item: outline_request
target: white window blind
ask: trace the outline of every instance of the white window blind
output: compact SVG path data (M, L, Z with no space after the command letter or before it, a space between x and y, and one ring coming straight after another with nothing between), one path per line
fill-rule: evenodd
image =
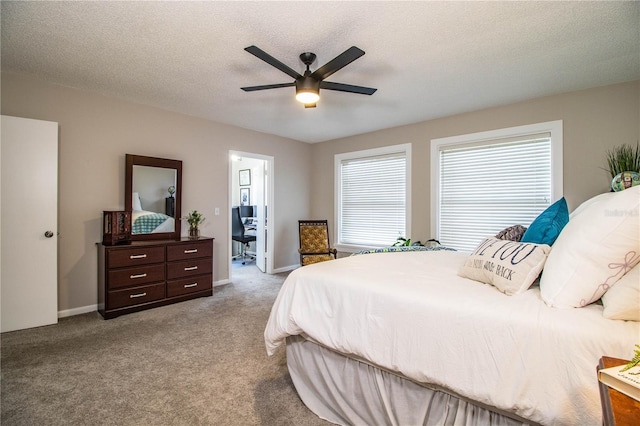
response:
M471 251L485 238L494 235L506 227L518 224L528 226L552 201L552 150L550 134L537 134L502 140L487 141L465 145L440 146L439 192L438 233L440 244L460 250Z
M407 155L404 149L402 151L370 156L337 159L339 188L337 204L338 210L338 244L354 246L389 246L400 236L405 236L406 231L407 187Z

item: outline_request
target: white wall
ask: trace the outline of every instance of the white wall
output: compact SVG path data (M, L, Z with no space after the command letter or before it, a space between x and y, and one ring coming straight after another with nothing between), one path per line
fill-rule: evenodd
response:
M255 205L256 201L263 198L265 194L258 194L258 191L263 192L261 187L262 181L259 175L264 173L264 160L245 157L242 157L236 161L232 161L232 205L235 206L240 205L240 188L248 188L250 191L250 205ZM248 186L239 186L239 171L248 169L251 173L251 184Z

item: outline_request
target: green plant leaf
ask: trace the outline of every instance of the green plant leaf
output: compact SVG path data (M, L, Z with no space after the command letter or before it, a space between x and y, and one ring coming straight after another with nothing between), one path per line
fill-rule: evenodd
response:
M625 366L620 372L623 372L628 370L640 364L640 345L636 344L636 348L637 348L634 352L635 354L631 361L627 364Z
M635 148L628 144L624 144L606 152L606 158L608 169L612 179L620 173L627 171L640 172L640 144L637 143Z

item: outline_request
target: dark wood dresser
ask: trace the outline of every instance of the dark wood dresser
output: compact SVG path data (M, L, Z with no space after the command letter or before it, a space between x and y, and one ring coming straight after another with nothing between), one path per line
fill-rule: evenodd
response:
M98 274L98 311L106 320L125 314L200 297L213 295L213 238L201 237L197 240L185 239L177 241L173 240L149 241L135 241L127 245L106 246L99 243Z

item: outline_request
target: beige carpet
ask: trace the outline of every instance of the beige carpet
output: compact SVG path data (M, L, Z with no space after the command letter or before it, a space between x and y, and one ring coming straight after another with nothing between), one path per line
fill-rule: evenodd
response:
M128 315L105 321L96 312L63 319L57 325L1 334L1 424L5 425L327 425L304 406L297 395L287 372L284 350L270 358L265 355L263 332L270 309L285 276L260 274L254 266L233 269L233 283L215 288L213 296Z

